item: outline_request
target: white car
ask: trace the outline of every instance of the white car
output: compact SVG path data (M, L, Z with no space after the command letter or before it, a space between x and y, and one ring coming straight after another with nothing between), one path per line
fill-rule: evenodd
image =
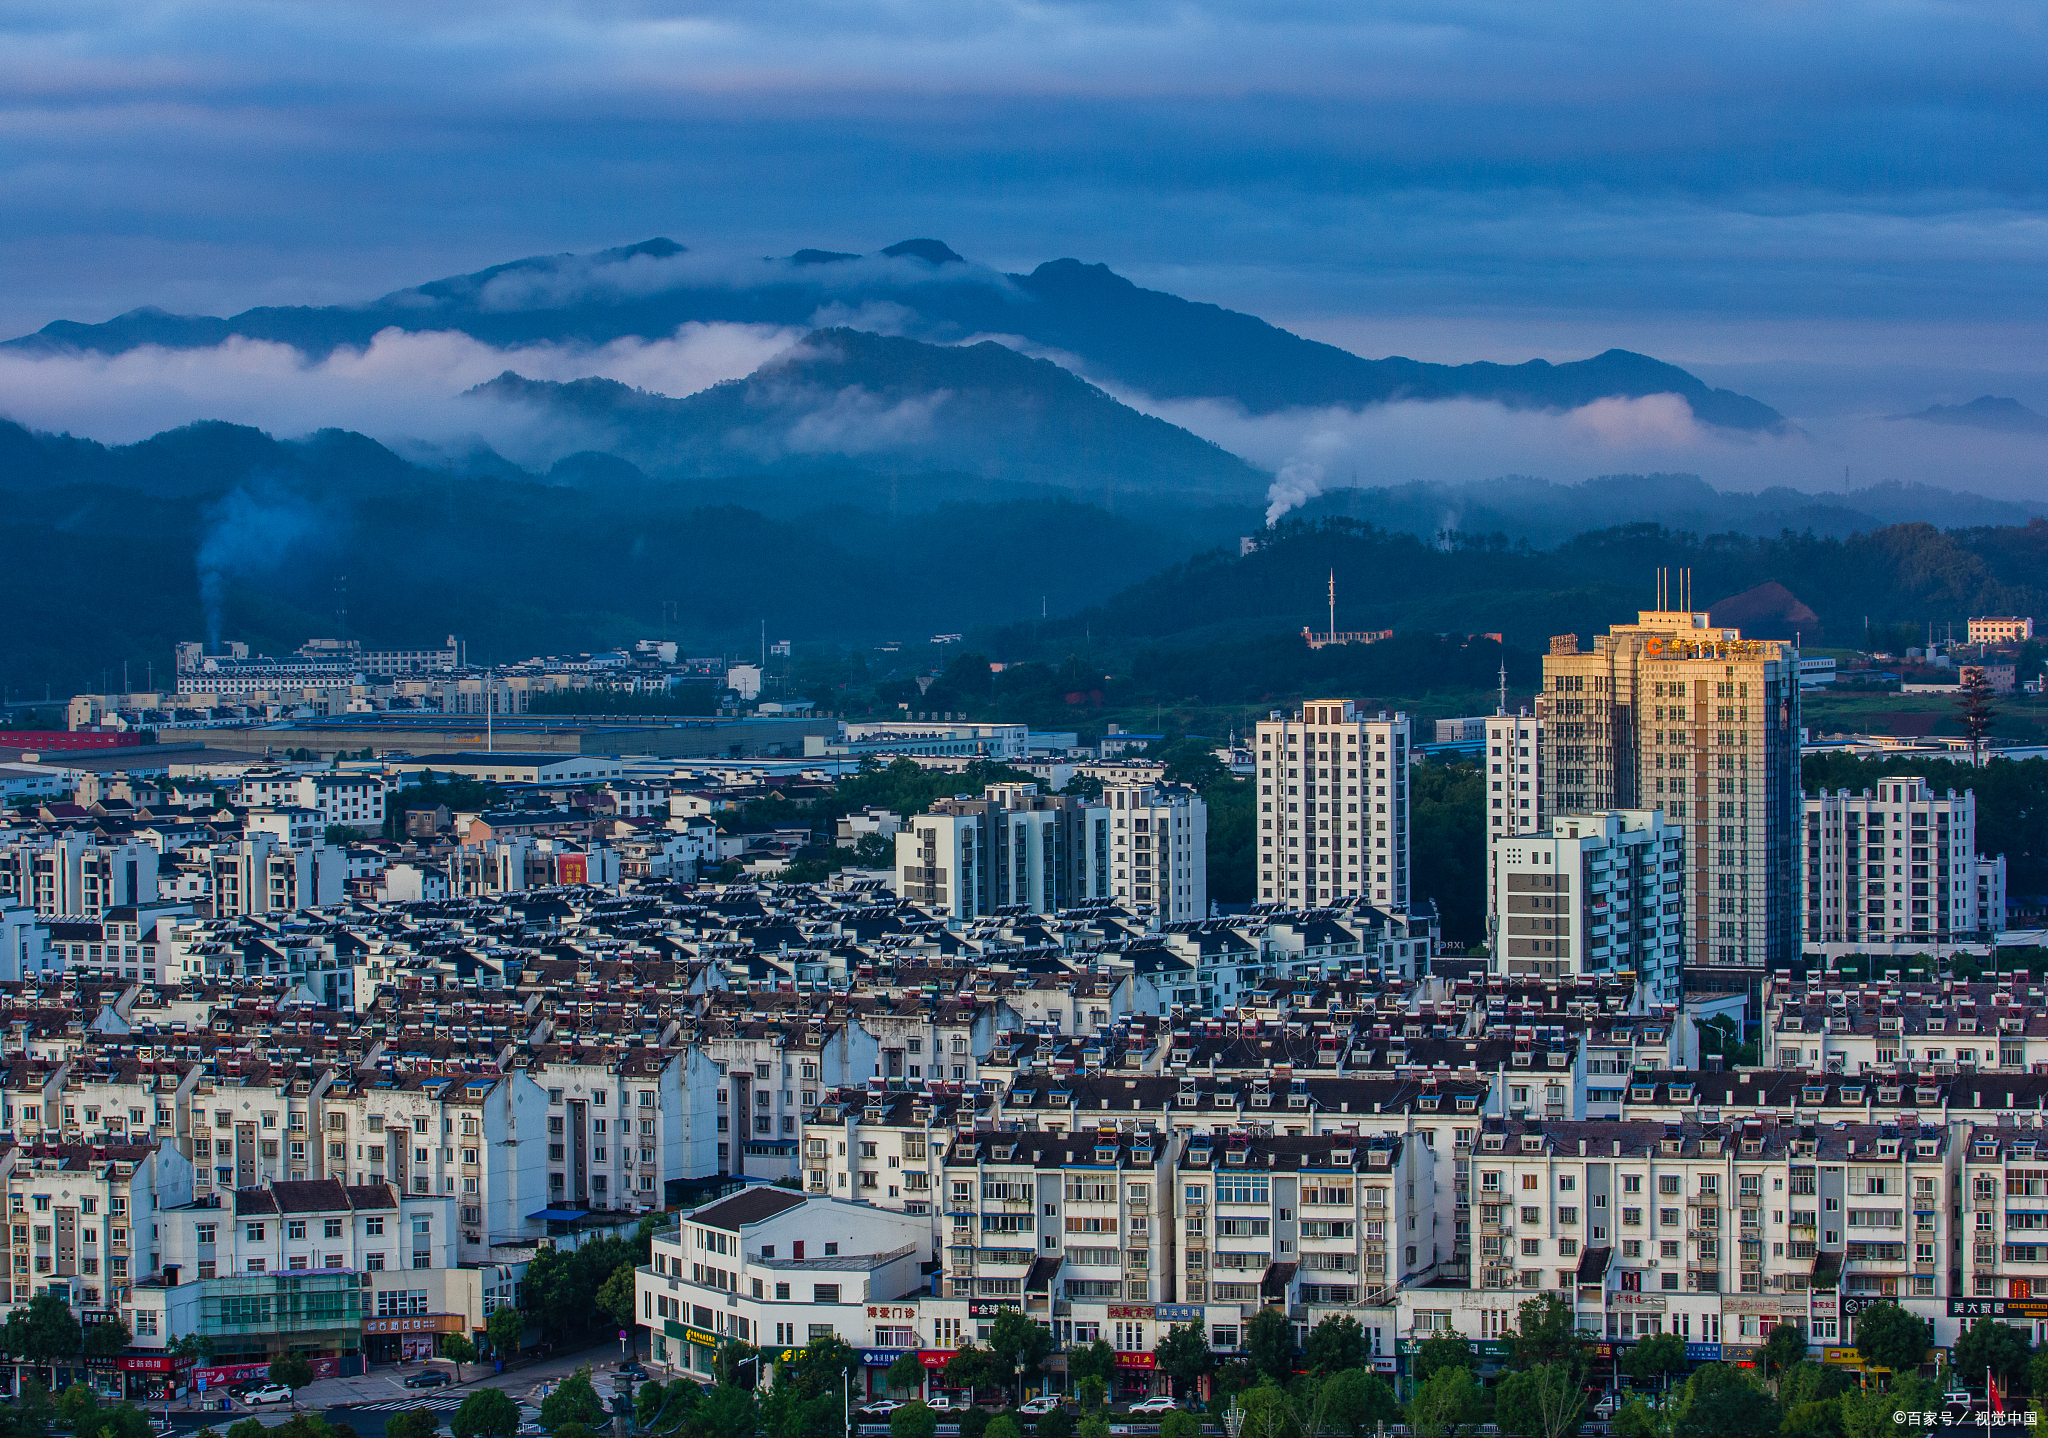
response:
M964 1412L973 1407L971 1400L964 1395L957 1397L943 1393L938 1393L925 1400L929 1408L936 1412Z
M1020 1405L1018 1411L1024 1415L1038 1416L1060 1410L1062 1399L1053 1395L1042 1395L1031 1399Z
M906 1406L905 1402L898 1400L887 1399L864 1404L860 1409L863 1414L878 1415L888 1415Z
M288 1386L281 1384L269 1384L247 1390L241 1396L244 1403L252 1405L287 1402L291 1401L292 1391Z
M1132 1414L1157 1414L1176 1411L1180 1407L1174 1398L1164 1395L1160 1395L1147 1398L1131 1405L1128 1411Z
M1595 1405L1593 1411L1596 1417L1604 1420L1612 1417L1622 1404L1618 1394L1609 1391L1601 1397Z

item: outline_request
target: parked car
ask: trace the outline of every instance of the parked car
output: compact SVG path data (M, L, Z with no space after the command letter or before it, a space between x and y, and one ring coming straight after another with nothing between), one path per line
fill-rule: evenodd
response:
M936 1412L964 1412L973 1407L971 1399L966 1395L955 1395L944 1393L935 1393L926 1400L927 1406Z
M875 1415L886 1416L906 1406L905 1402L900 1400L886 1399L863 1404L859 1411L865 1415Z
M1621 1395L1611 1391L1604 1394L1593 1407L1593 1414L1600 1419L1610 1419L1622 1405Z
M1165 1395L1156 1395L1132 1404L1128 1411L1132 1414L1161 1414L1178 1410L1179 1404L1173 1397Z
M292 1391L288 1386L281 1384L265 1384L245 1390L241 1395L243 1402L252 1405L287 1402L292 1400Z
M622 1360L618 1365L617 1372L622 1376L630 1377L636 1380L646 1380L649 1375L641 1363L636 1360Z
M1042 1395L1026 1401L1017 1409L1022 1414L1036 1416L1058 1411L1063 1401L1055 1395Z
M425 1389L446 1386L452 1383L452 1375L442 1370L430 1369L407 1377L404 1381L404 1387L411 1389Z

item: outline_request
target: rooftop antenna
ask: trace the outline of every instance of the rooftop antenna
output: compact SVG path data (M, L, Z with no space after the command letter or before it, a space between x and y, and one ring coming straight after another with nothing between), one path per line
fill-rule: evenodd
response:
M1506 697L1507 679L1503 657L1499 672L1499 701L1497 712L1504 717L1507 713L1505 701Z
M1329 574L1329 587L1328 591L1329 607L1329 642L1334 645L1336 636L1334 612L1334 569L1332 568Z

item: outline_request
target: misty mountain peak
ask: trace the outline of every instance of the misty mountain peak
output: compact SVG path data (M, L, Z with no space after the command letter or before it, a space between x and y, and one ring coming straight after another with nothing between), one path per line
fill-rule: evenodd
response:
M917 238L906 240L885 248L881 253L889 258L912 257L922 259L935 265L950 263L965 263L964 258L941 241L927 238Z
M1886 416L1892 420L1918 420L1923 422L1961 426L2008 433L2048 434L2048 419L2011 398L1985 395L1959 406L1935 405L1914 414Z

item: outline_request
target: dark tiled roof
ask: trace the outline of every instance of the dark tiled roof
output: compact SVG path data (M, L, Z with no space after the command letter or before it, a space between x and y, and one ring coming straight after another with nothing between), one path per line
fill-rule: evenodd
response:
M745 1226L758 1223L805 1204L807 1200L798 1193L769 1186L754 1187L690 1214L690 1222L735 1231Z

